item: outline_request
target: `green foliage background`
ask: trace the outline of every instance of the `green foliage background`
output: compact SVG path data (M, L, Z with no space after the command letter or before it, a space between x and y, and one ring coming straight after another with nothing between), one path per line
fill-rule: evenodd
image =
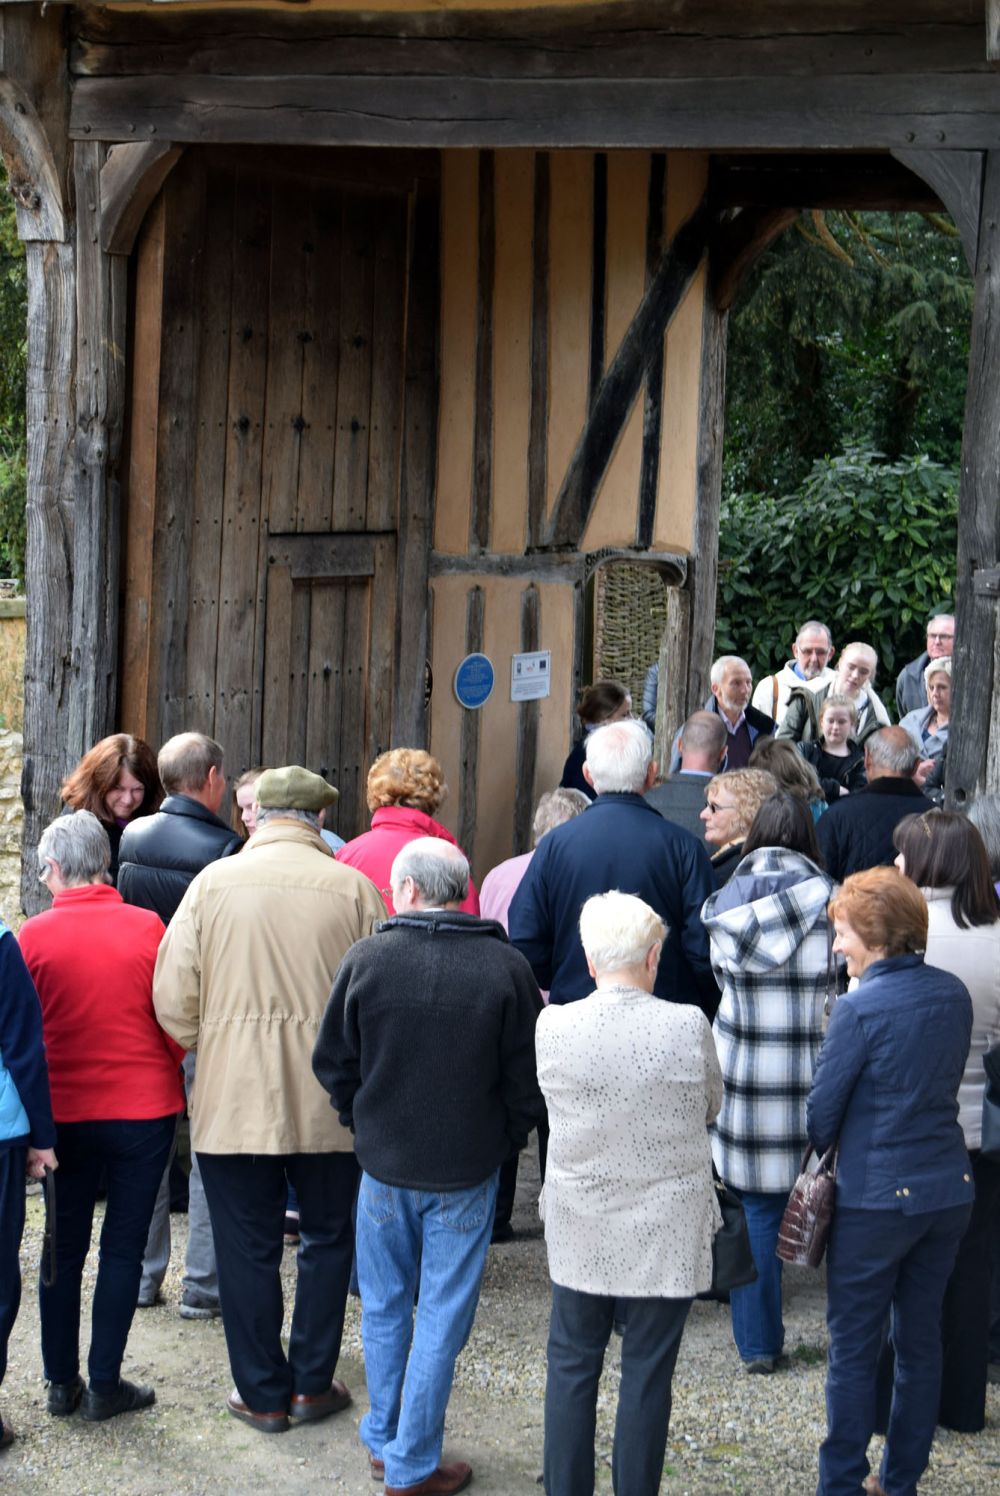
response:
M743 494L724 498L722 512L716 650L744 654L756 679L787 659L799 624L811 617L828 622L838 647L856 639L871 643L880 654L879 688L890 704L897 670L924 648L924 625L929 611L951 600L957 535L957 471L919 455L890 463L879 454L855 450L816 462L804 483L789 495Z
M973 286L951 221L917 215L807 215L760 260L731 319L716 651L743 653L757 678L786 661L799 623L813 616L829 623L838 646L857 638L872 643L880 655L879 689L891 703L895 673L923 649L927 612L952 598L957 540L957 498Z

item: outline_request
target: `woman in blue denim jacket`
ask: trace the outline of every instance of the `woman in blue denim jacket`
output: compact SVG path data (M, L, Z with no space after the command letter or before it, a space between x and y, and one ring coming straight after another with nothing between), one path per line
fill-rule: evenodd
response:
M828 908L836 930L834 950L842 953L858 986L837 1002L818 1060L806 1114L810 1138L820 1153L839 1140L836 1203L828 1250L828 1435L820 1450L818 1496L913 1496L928 1461L937 1416L941 1373L940 1318L944 1292L970 1213L974 1190L969 1160L958 1120L957 1094L970 1044L973 1005L960 979L923 963L928 919L926 903L913 884L893 869L878 868L847 878ZM876 1372L883 1327L891 1309L896 1368L892 1407L880 1476L870 1476L866 1451L876 1423Z

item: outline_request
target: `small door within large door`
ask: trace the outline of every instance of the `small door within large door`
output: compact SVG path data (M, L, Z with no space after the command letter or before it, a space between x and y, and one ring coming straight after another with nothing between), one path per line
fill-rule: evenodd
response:
M372 760L390 744L395 615L396 536L390 533L274 535L268 541L265 660L262 711L262 762L269 765L300 763L325 776L340 792L339 801L327 811L326 826L348 840L367 828L366 779Z

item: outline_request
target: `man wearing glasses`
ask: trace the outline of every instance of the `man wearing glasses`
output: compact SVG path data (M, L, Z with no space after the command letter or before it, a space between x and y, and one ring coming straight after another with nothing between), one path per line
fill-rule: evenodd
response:
M900 719L908 713L926 707L927 702L924 678L924 673L930 661L953 655L955 620L953 615L945 613L936 613L928 620L926 640L926 650L902 669L897 678L895 694Z

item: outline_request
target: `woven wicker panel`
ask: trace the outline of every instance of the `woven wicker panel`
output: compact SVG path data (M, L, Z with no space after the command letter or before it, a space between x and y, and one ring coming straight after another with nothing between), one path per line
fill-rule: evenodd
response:
M633 565L626 562L609 562L598 569L595 578L594 616L594 678L614 679L627 686L631 692L636 713L641 709L643 684L647 670L658 658L661 639L667 616L667 593L661 577L653 568Z

